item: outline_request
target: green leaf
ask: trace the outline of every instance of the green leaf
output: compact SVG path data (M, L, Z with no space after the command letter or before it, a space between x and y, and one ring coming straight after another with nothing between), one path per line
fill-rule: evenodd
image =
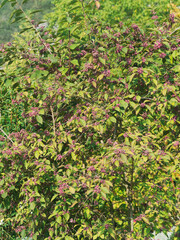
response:
M33 29L33 27L27 27L29 28L24 28L19 32L20 34L25 32L31 29Z
M80 126L78 129L79 132L82 132L82 128Z
M104 53L105 49L103 47L99 47L98 49L99 51L103 51Z
M4 184L4 180L3 178L0 182L0 185L3 185Z
M139 102L141 99L141 97L140 96L136 96L137 101Z
M123 47L125 48L122 48L122 51L125 53L127 53L128 50L127 47Z
M52 197L51 202L59 195L57 194L56 194Z
M37 114L36 119L38 122L38 123L42 124L43 123L43 119L39 114L38 116Z
M100 74L97 79L100 80L102 80L104 76L104 74Z
M40 200L42 202L40 203L45 203L45 198L42 196Z
M61 142L59 145L58 143L58 151L61 152L63 145Z
M49 219L55 216L56 214L57 216L57 211L55 211L47 218Z
M112 228L109 228L107 229L113 239L116 239L115 232Z
M110 186L113 187L113 186L112 182L106 180L105 183Z
M66 173L68 177L71 175L71 170L69 169L67 169Z
M119 161L117 159L115 162L115 166L118 167L119 167Z
M172 106L177 106L178 105L178 101L174 98L171 98L169 102Z
M3 59L4 58L0 57L0 67L3 63Z
M35 206L36 206L35 203L36 202L31 202L30 205L30 209L33 210L34 210Z
M26 230L24 228L21 233L21 237L24 238L25 238L26 234Z
M72 50L76 49L79 45L80 44L72 44L70 47L71 51Z
M44 109L41 109L39 112L39 114L44 115Z
M38 233L35 233L33 236L33 240L37 240Z
M16 9L18 10L14 10L12 13L10 17L10 20L14 17L13 23L14 22L18 21L18 17L22 14L23 14L22 10L20 9ZM15 2L14 6L16 4ZM11 5L13 5L12 3Z
M4 192L1 196L3 197L1 198L6 198L7 196L7 192Z
M69 191L73 194L75 193L75 188L71 187L69 187Z
M163 88L162 93L165 97L166 96L167 90L167 88Z
M5 83L5 86L8 87L12 84L12 80L8 79Z
M66 235L65 240L73 240L75 239L69 236L67 236Z
M16 187L12 185L9 189L10 190L14 190L15 188Z
M69 17L67 17L68 24L69 23L73 22L71 21L73 20Z
M92 81L92 85L94 86L95 89L97 86L97 85L95 81Z
M90 213L90 209L89 208L85 208L84 211L85 214L88 219L92 218L91 217Z
M76 160L76 156L74 152L71 152L71 156L73 160Z
M67 74L65 73L70 69L63 67L59 69L61 71L62 75L63 75Z
M121 153L120 156L121 154L121 160L124 160L122 161L126 163L127 162L127 158L126 155Z
M74 65L77 65L78 67L79 64L77 59L75 59L70 62Z
M130 100L130 105L134 108L132 109L136 109L136 108L138 105L131 101Z
M123 100L120 100L120 107L123 107L125 110L128 106L128 103Z
M58 63L59 61L59 57L55 56L49 54L48 57L51 61L53 63Z
M42 12L42 10L38 9L40 10L34 10L30 12L30 15L32 15L36 13Z
M59 216L56 218L56 222L60 224L62 223L62 218L63 217Z
M136 74L137 73L133 73L129 78L129 82L130 84L132 80Z
M176 72L180 72L180 64L178 65L177 65L172 69Z
M64 216L65 220L68 221L70 216L68 213L65 213Z
M104 59L100 57L99 56L99 60L104 66L105 64L105 59Z
M175 50L174 52L173 50L172 57L175 58L180 54L180 52L179 54L177 50Z
M103 126L102 125L98 125L100 133L103 134L104 130Z
M81 235L80 234L83 230L83 228L81 226L77 231L75 235L77 236Z
M154 83L156 87L158 84L157 80L154 78L152 80Z
M108 96L108 94L105 94L104 97L104 98L107 102Z
M101 189L104 193L108 194L109 193L109 189L106 187L101 187Z
M80 119L80 122L83 126L84 128L86 125L86 121L84 119Z
M101 190L101 194L103 198L107 199L106 196L106 194L102 191Z
M116 118L114 117L110 117L109 120L114 123L116 123Z
M150 224L149 220L145 217L142 217L143 221L147 224L150 225Z
M91 194L93 191L92 189L91 189L87 191L86 194L87 195Z
M40 153L37 149L37 151L35 151L35 157L38 159L40 155Z

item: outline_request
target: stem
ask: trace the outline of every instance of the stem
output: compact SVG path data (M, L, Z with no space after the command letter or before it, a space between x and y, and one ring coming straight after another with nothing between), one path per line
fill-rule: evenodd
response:
M129 196L128 195L129 201L129 229L132 233L133 231L133 226L134 228L133 223L133 204L132 206L133 200L133 181L134 165L134 159L132 158L131 173L131 178L129 190L128 194Z
M84 19L86 30L88 30L86 18L87 18L87 16L85 12L83 1L84 0L80 0L82 7L84 18Z
M69 58L69 67L68 72L70 75L71 69L71 55L70 42L71 34L69 29L68 37L69 41L68 39L68 44Z
M109 206L110 204L110 212L112 217L113 229L117 228L116 227L116 223L114 219L115 219L114 208L113 209L113 204L110 200ZM117 240L117 235L115 231L115 240Z
M132 233L133 229L133 211L132 204L132 200L131 198L130 207L130 230Z
M114 129L113 140L115 140L117 136L117 132L118 124L118 119L116 119L115 128Z
M54 114L52 106L50 106L51 114L52 114L53 126L54 136L56 136L55 125L55 121Z
M12 139L6 134L2 128L0 128L0 131L12 142L10 143L14 143Z

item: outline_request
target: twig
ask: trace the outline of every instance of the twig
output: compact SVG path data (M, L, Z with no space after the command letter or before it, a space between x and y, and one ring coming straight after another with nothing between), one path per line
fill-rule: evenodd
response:
M180 27L179 27L176 29L171 33L169 34L171 35L175 33L176 31L180 30Z
M11 142L12 143L14 144L13 140L6 134L2 128L0 128L0 130Z
M55 125L55 121L54 114L52 106L50 106L51 114L52 114L53 126L54 136L56 136Z

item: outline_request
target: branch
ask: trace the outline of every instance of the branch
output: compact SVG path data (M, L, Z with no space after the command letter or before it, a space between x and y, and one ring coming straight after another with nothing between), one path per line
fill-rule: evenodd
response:
M0 130L11 142L12 143L14 144L13 140L6 134L2 128L0 128Z

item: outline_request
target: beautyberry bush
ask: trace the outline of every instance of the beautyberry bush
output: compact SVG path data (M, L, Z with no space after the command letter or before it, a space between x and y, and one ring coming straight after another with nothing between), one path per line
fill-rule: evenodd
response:
M180 40L178 34L172 34L172 23L171 19L162 25L155 25L153 29L142 30L136 23L127 27L121 23L110 27L98 24L93 26L80 37L72 35L70 31L68 38L61 38L40 28L33 36L24 33L16 38L12 43L1 46L1 57L5 67L1 71L1 81L7 87L12 86L12 92L10 106L18 111L17 130L7 133L5 124L1 126L0 175L0 184L1 214L3 218L3 224L1 228L14 239L20 239L28 236L34 239L63 239L67 240L78 239L149 239L153 236L153 232L167 231L174 225L178 231L179 221L179 202L180 112L180 89L179 74L180 70L179 59Z

